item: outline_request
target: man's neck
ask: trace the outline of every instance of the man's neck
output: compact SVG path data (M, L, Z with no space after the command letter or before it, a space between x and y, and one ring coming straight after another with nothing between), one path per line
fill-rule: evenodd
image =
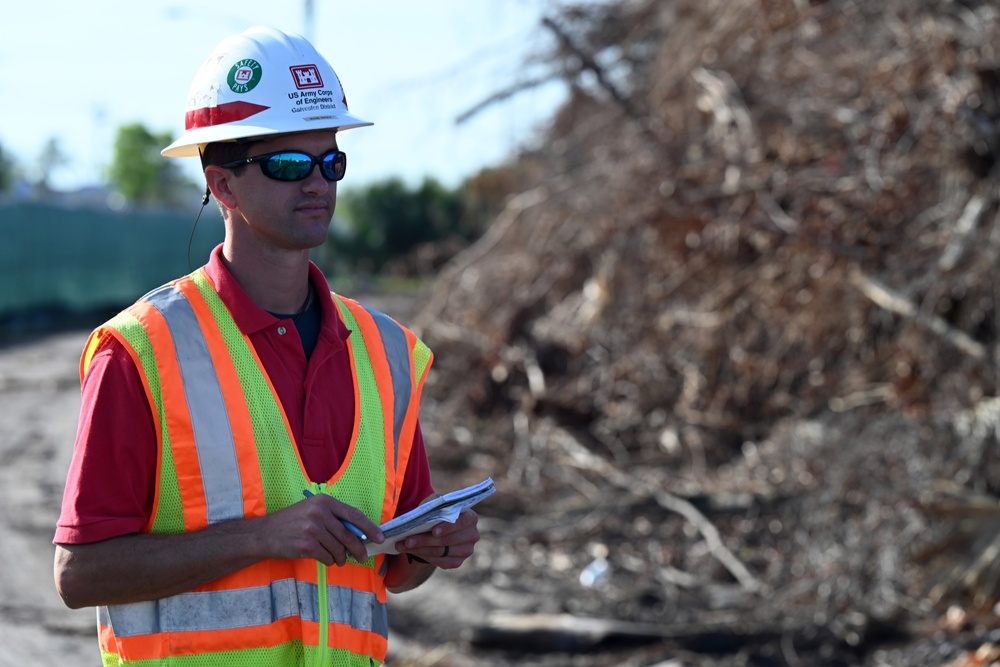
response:
M254 302L262 308L271 312L294 313L300 308L308 295L309 283L309 259L308 250L296 251L263 250L257 246L235 244L227 237L220 257L229 271Z

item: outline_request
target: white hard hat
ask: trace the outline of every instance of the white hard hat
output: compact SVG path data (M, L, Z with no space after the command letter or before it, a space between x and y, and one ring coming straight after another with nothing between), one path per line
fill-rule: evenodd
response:
M199 147L212 142L321 129L349 129L373 124L349 114L345 93L334 70L304 37L267 27L253 27L218 44L195 77L188 94L184 134L161 152L168 157L198 156Z

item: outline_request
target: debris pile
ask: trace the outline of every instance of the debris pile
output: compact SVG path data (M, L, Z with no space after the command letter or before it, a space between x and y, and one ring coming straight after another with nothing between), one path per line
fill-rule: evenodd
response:
M552 38L551 72L568 80L573 91L537 146L518 158L519 190L483 238L448 264L417 319L417 329L438 354L424 419L440 485L452 487L493 475L500 491L483 506L484 542L478 569L456 576L506 595L522 625L498 621L469 635L484 664L494 641L523 626L565 648L567 635L609 649L575 665L621 664L620 645L643 646L645 665L683 653L694 664L855 665L976 665L976 651L1000 642L1000 537L996 270L1000 245L997 162L1000 118L1000 9L978 0L623 0L563 7L540 27ZM579 624L614 619L609 630Z

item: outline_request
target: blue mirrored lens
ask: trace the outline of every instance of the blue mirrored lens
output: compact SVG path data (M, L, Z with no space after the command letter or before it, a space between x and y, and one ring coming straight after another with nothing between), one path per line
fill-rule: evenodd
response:
M292 181L306 179L313 168L312 157L304 153L279 153L271 156L262 163L266 175L277 180Z
M321 164L322 174L329 180L335 181L343 179L346 169L346 156L343 152L336 151L323 156Z

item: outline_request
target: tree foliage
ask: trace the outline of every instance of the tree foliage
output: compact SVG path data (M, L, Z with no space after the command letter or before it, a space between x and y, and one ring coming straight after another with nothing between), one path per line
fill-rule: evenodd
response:
M11 155L0 145L0 194L7 193L13 187L17 171L16 165Z
M343 192L338 203L338 221L331 233L332 253L343 263L355 270L367 273L378 273L392 260L405 256L419 246L446 241L470 242L481 234L486 218L491 214L489 204L484 195L484 187L470 188L465 185L450 190L433 178L428 178L413 189L397 176L364 187Z
M178 205L192 186L180 171L178 163L161 157L160 150L171 142L172 138L168 132L154 133L139 122L119 127L114 144L113 159L108 171L108 181L130 202L148 205Z

